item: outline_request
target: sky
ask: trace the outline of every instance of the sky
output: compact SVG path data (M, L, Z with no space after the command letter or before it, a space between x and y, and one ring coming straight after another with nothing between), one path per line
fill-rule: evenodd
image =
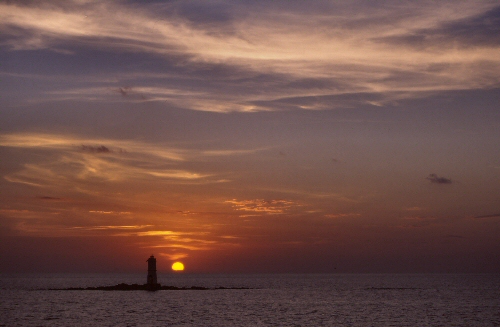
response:
M183 261L187 273L403 273L500 272L500 6L497 1L304 1L216 0L128 1L72 0L48 1L0 1L0 272L145 272L147 258L154 253L159 271L168 272L173 262Z

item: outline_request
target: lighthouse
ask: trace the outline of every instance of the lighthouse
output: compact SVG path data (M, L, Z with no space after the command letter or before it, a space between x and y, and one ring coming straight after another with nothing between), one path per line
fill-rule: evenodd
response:
M147 289L151 291L155 291L159 288L159 284L157 282L156 263L156 259L152 254L147 261L148 263L147 285Z

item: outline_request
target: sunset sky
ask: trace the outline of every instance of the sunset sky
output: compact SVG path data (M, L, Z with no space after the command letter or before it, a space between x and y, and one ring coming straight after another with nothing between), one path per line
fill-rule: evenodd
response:
M258 0L210 1L117 1L67 0L45 1L0 1L0 272L142 272L151 253L158 257L158 270L167 272L175 261L184 262L186 272L500 272L500 6L498 1L262 1Z

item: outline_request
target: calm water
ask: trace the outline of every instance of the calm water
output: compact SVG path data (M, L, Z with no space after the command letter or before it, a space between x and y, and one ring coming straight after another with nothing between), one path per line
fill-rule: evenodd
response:
M500 275L332 275L159 275L159 282L165 285L181 286L228 287L253 287L248 290L169 291L148 292L140 291L52 291L48 288L81 287L111 285L122 283L144 283L145 276L141 275L0 275L0 326L339 326L500 326Z

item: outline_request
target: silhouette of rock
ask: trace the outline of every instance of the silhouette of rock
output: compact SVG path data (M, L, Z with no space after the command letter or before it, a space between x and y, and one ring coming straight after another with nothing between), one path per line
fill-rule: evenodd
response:
M223 287L213 288L209 288L197 286L185 287L165 286L161 286L161 284L157 283L157 278L156 259L152 254L147 261L148 265L147 284L129 284L122 283L112 286L108 286L88 287L84 288L80 287L75 288L51 289L52 290L84 291L138 291L142 290L147 291L170 290L211 290L238 289L249 289L244 287L236 288L229 288Z
M77 291L139 291L137 290L150 291L150 285L146 284L129 284L121 283L113 286L109 286L87 287L86 288L80 287L73 288L53 289L49 289L52 290ZM165 286L161 286L161 284L156 284L157 288L154 290L238 290L251 289L246 287L222 287L210 288L198 286L185 287Z

